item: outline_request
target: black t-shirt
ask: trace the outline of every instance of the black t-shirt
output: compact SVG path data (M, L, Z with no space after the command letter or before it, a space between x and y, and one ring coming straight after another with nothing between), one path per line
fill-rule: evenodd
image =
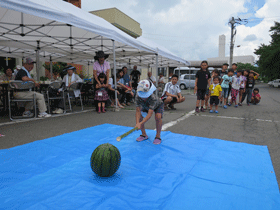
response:
M228 74L227 71L223 72L221 70L220 74L220 78L224 77L223 76Z
M20 69L16 75L15 80L22 80L22 76L23 77L27 76L28 78L27 72L25 70L21 69Z
M196 78L198 78L197 85L197 89L201 89L206 90L207 88L208 83L208 79L212 78L211 77L210 73L207 69L206 71L199 70L196 74Z
M246 88L254 88L255 83L255 79L253 78L249 78L248 76L246 84Z
M130 75L132 76L132 80L134 81L138 81L138 79L141 74L138 70L133 70Z

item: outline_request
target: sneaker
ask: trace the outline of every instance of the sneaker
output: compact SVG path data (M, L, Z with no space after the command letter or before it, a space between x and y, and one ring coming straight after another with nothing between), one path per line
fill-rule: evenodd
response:
M237 104L240 106L242 106L242 104L240 103Z
M29 111L25 111L22 116L25 117L33 117L35 115Z
M161 138L155 137L153 144L161 144Z
M0 137L4 137L6 135L0 134Z
M199 113L199 108L197 107L195 111L198 113Z
M209 113L213 113L213 110L210 110Z
M201 112L205 112L204 108L202 107L200 110Z
M222 107L225 109L227 109L227 106L225 105Z
M53 114L57 114L58 108L57 108L53 111L52 112Z
M148 138L148 136L145 136L141 135L135 140L139 142L149 139Z
M231 106L230 102L229 104L228 102L228 106Z
M62 114L64 112L63 109L60 108L59 107L55 113L58 114Z
M238 108L238 105L233 106L236 108Z
M170 110L175 110L177 109L173 106L175 105L170 105L168 106Z
M129 106L132 104L129 102L127 102L126 105Z
M40 118L46 118L51 117L51 115L46 113L47 112L42 112L44 113L41 113L37 116Z
M215 111L216 115L218 112L216 109Z
M247 102L247 106L250 106L249 102L248 104Z

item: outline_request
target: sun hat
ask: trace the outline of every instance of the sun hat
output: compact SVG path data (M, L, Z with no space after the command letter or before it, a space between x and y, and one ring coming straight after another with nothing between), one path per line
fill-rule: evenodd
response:
M103 58L107 59L109 56L109 54L105 54L104 51L99 51L95 53L97 54L94 56L95 61L96 60L100 59L98 58Z
M70 65L68 66L63 70L64 72L68 70L72 70L75 71L76 69L74 66Z
M142 80L138 83L137 92L137 93L140 98L147 98L153 94L153 93L156 89L156 88L152 83L147 80Z

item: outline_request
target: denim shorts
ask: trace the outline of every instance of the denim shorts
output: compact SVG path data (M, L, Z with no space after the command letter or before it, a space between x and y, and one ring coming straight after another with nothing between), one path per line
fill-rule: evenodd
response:
M222 94L221 92L222 97L227 98L228 97L229 89L230 88L222 88Z

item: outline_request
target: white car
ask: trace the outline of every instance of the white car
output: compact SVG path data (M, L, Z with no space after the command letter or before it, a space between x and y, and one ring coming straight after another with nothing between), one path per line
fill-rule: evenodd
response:
M272 81L268 82L268 85L274 87L280 87L280 79L279 79Z

